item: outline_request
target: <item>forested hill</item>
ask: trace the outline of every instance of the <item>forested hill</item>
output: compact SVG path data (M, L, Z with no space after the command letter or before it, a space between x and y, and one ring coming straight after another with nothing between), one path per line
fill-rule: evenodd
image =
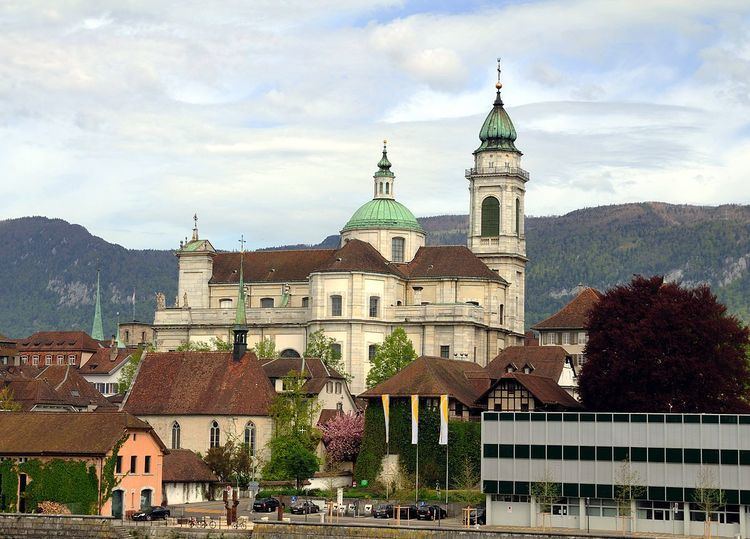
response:
M703 207L657 203L640 203L583 209L556 217L529 217L526 221L527 252L529 259L527 278L526 321L529 326L555 311L572 297L578 283L602 289L629 280L633 274L665 274L686 284L708 283L733 312L750 322L750 206ZM103 306L106 334L114 331L117 310L121 320L132 319L132 307L127 301L136 287L136 319L153 320L154 292L164 291L170 303L176 292L176 261L171 251L129 250L91 235L84 228L61 220L32 217L0 222L0 243L3 247L0 269L0 333L19 338L40 329L81 329L90 331L97 266L102 268ZM419 219L428 232L428 244L465 244L467 216L447 215ZM324 240L325 247L336 246L336 236Z

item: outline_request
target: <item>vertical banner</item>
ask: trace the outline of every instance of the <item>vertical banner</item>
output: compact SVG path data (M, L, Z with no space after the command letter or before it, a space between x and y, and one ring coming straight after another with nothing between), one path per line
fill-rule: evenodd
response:
M411 444L414 445L418 444L418 432L419 400L419 395L411 395L411 416L412 420L411 431Z
M389 442L389 395L384 393L381 397L383 409L385 425L385 441L387 445Z
M448 404L448 395L440 395L440 424L439 445L448 445L448 413L449 409Z

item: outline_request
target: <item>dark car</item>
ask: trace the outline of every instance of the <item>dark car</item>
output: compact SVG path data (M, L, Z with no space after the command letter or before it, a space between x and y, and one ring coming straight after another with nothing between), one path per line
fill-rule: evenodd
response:
M290 509L291 514L305 514L318 513L320 510L317 504L313 502L307 501L303 502L293 505Z
M253 512L273 512L281 505L278 499L272 498L257 499L253 504Z
M477 524L482 525L486 525L486 514L484 508L478 508L478 509L471 511L470 515L469 520L470 525L475 525Z
M445 509L437 505L423 505L418 508L417 513L417 519L422 520L434 520L436 519L441 520L447 518L447 513Z
M372 509L372 516L375 518L394 518L395 505L391 504L382 504ZM400 519L412 519L417 517L417 507L414 505L407 505L403 506L400 506Z
M163 507L151 507L151 508L134 513L131 518L135 521L147 521L165 519L170 516L170 512L167 508Z

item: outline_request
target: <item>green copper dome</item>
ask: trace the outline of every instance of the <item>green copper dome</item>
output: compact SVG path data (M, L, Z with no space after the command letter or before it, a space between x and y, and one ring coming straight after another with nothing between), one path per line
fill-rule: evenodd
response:
M412 230L424 233L424 230L418 222L410 210L400 203L392 199L386 198L376 198L366 203L358 209L344 227L341 232L358 229L370 229L374 228L389 229L401 229Z
M500 150L520 153L514 145L517 135L516 131L510 118L504 108L499 89L492 109L485 120L480 131L479 137L481 141L480 147L475 152L487 150Z

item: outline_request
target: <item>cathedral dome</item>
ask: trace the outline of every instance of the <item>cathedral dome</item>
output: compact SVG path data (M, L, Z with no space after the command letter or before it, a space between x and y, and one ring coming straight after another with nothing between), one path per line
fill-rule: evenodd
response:
M514 145L517 135L516 131L510 118L504 108L499 89L492 109L486 118L480 131L479 137L481 141L481 146L474 151L477 152L487 150L497 150L515 152L520 153Z
M366 203L358 209L344 227L341 232L362 229L390 229L413 230L424 234L424 230L418 222L411 211L402 204L393 199L385 198L376 198Z

